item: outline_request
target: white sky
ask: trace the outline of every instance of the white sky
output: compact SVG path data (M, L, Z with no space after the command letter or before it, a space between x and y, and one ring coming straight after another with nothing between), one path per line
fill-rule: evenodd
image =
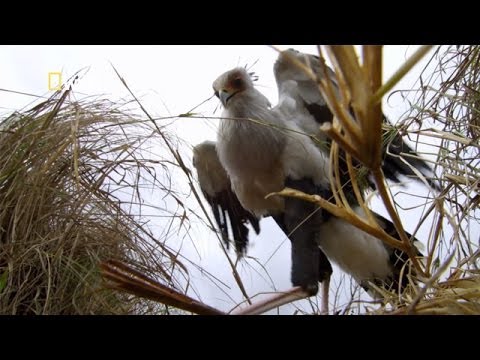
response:
M0 89L9 90L48 97L51 93L48 89L48 72L61 72L64 82L81 69L85 69L73 89L79 98L85 95L101 95L112 100L131 97L111 67L112 63L152 116L161 117L185 113L212 96L212 82L220 74L236 66L253 65L252 69L259 76L258 87L270 100L273 105L277 103L277 91L273 73L273 65L278 53L268 46L95 46L0 46ZM192 272L193 279L202 300L223 310L228 310L241 298L224 257L219 250L217 240L199 223L193 228L197 248L200 252L200 259L190 244L183 243L182 251L232 288L225 287L221 290L198 273ZM266 265L270 275L278 290L290 287L290 255L288 242L270 219L262 220L262 232L259 238L253 238L249 254L264 263L279 245L279 250ZM207 139L215 141L217 120L182 118L175 121L170 130L175 132L189 144L194 145ZM384 51L384 80L388 78L418 46L385 46ZM4 114L30 105L36 98L0 91L0 113ZM253 271L249 271L247 267L241 265L243 278L251 296L259 291L272 291L270 283ZM398 95L384 103L384 112L394 121L409 108ZM214 98L194 110L205 116L220 116L220 109L214 114L219 102ZM422 61L395 89L410 89L426 61ZM294 45L282 45L281 49L292 47L303 52L316 53L316 46ZM410 213L405 219L406 228L412 230L419 215ZM188 206L198 210L198 205L192 197L187 200ZM419 232L419 237L428 235L428 229ZM374 208L378 211L380 206L378 202L374 202ZM282 310L286 313L292 313L292 307ZM261 273L261 267L249 262ZM190 149L184 149L186 156L190 155ZM224 292L228 293L234 300L229 299Z

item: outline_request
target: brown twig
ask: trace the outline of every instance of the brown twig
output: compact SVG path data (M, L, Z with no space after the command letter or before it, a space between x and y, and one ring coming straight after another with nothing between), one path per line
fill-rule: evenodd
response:
M149 299L187 311L201 315L223 315L224 313L218 310L189 297L171 288L161 284L143 274L122 262L115 260L110 260L100 264L101 272L105 279L112 282L111 287L118 290L122 290L133 295Z

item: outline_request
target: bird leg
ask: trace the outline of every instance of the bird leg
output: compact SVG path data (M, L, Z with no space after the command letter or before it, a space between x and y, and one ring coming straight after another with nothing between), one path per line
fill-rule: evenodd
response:
M302 286L296 286L285 292L275 294L266 299L251 305L246 308L232 312L235 315L258 315L291 302L316 295L318 290L318 280L322 283L321 303L320 314L329 314L329 289L330 277L332 273L332 267L325 255L316 244L313 247L305 246L311 242L301 242L302 238L296 237L296 242L292 241L292 282Z
M298 286L290 289L284 292L274 294L266 299L253 304L245 308L236 310L231 313L231 315L259 315L278 307L295 301L310 297L309 293ZM329 304L328 300L330 276L327 276L322 283L322 294L320 314L324 315L328 315L329 309Z
M328 275L322 282L321 306L320 310L320 314L323 315L328 315L329 313L329 293L330 275Z
M329 288L330 280L333 270L331 264L326 256L321 249L319 252L319 275L318 280L322 285L322 291L321 295L322 299L320 313L325 315L329 315Z

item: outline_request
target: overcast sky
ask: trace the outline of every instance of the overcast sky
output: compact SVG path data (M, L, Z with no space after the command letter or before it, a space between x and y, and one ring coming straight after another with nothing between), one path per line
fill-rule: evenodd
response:
M100 95L113 100L130 97L113 69L113 65L146 107L150 114L156 117L171 116L187 112L212 96L212 82L220 74L234 67L248 65L259 77L257 84L259 90L269 98L272 104L277 103L277 90L273 74L273 65L278 53L269 46L95 46L0 46L0 88L40 96L49 96L48 73L61 72L63 82L80 70L80 77L73 89L78 96ZM284 236L269 219L262 221L262 235L258 238L253 238L249 254L259 259L259 263L265 265L271 280L253 260L243 264L241 272L250 296L259 291L272 291L271 281L280 290L290 286L290 260L289 245ZM198 224L193 227L193 236L197 242L194 250L191 244L182 243L182 249L192 260L201 264L227 285L214 284L199 273L192 272L197 289L204 301L223 310L229 310L241 297L216 240L203 225ZM175 121L170 129L192 146L207 139L215 140L218 120L190 118L182 118ZM385 46L384 51L384 80L388 78L418 46ZM0 91L0 113L5 114L31 105L35 97ZM384 111L390 119L396 120L409 108L399 95L384 102ZM195 111L205 116L221 115L215 98L198 107ZM395 89L410 89L426 61L422 61ZM294 45L281 45L281 49L292 47L303 52L316 53L316 46ZM406 228L412 230L419 215L405 217ZM186 200L190 207L199 209L192 196ZM187 147L183 153L190 157L190 151ZM380 204L376 201L377 211L382 212ZM291 313L293 309L287 308L283 312ZM257 270L251 272L249 264ZM426 230L418 236L429 234Z

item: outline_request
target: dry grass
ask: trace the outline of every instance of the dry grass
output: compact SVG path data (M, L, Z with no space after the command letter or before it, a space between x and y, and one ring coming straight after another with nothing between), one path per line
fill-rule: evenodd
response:
M442 189L441 194L425 203L425 212L433 214L432 230L428 242L425 263L425 270L427 277L404 306L391 309L385 313L405 314L480 314L480 245L479 202L480 160L479 154L480 82L480 46L442 46L437 49L430 61L430 67L422 73L412 108L403 118L404 124L413 124L411 134L415 135L419 134L430 143L435 142L438 155L436 161L435 170Z
M102 100L76 101L69 90L57 94L26 112L12 114L0 122L0 243L0 314L103 314L164 313L165 306L105 288L98 266L101 261L119 259L152 276L174 286L173 265L182 265L176 258L148 228L141 217L143 201L139 189L145 186L162 188L168 196L168 187L164 185L162 161L150 159L139 147L148 145L154 132L136 117L121 109L121 105Z
M387 186L381 168L380 149L382 145L381 118L381 99L426 52L428 48L422 47L391 78L382 83L380 74L382 55L380 47L363 46L363 59L357 59L351 46L326 46L327 53L334 66L340 84L341 98L335 97L327 80L318 81L319 87L335 117L333 124L324 124L323 129L334 141L331 152L331 164L337 164L338 147L346 151L352 183L357 195L357 199L368 215L367 206L363 200L351 158L359 160L373 176L381 198L400 235L401 241L396 240L384 232L372 217L362 219L352 212L341 186L331 174L331 182L335 197L334 203L315 195L310 196L291 189L282 190L281 195L298 197L315 203L387 243L406 252L415 269L415 274L408 274L411 284L405 294L379 289L384 295L384 304L380 308L366 304L366 312L377 314L467 314L478 313L479 303L480 228L478 207L479 201L479 136L480 62L479 46L438 47L419 81L419 89L408 90L408 94L416 93L411 109L395 127L411 138L434 145L431 153L438 154L434 164L436 181L442 188L441 194L433 194L424 200L424 215L419 219L418 227L430 216L434 217L424 260L418 261L402 225L395 196ZM354 106L355 118L347 111L350 103ZM338 166L332 166L333 172L338 171Z
M67 90L26 112L13 114L0 122L0 172L0 314L92 314L163 313L171 305L184 310L199 313L217 313L213 309L185 296L176 275L188 276L186 270L162 240L183 227L188 229L188 215L207 219L210 229L215 228L195 189L195 182L187 165L162 129L157 127L151 119L143 120L124 111L120 105L102 101L76 101ZM476 314L480 313L479 172L480 46L461 46L457 47L438 47L416 89L407 92L416 94L410 110L390 131L390 135L399 130L411 139L435 143L435 172L442 189L440 194L425 198L420 226L429 215L433 222L422 262L415 258L399 217L395 196L387 186L379 168L380 146L382 142L380 100L408 69L409 64L391 79L382 80L377 71L382 56L378 48L368 47L362 62L357 63L349 48L332 47L326 52L333 58L344 96L344 103L329 103L337 119L332 128L324 129L339 144L332 146L332 162L338 154L338 146L363 163L374 175L382 198L402 237L401 242L391 238L381 230L373 219L362 220L353 214L338 183L331 177L336 196L333 203L300 194L291 194L312 201L409 253L417 273L408 291L400 297L394 292L384 291L386 306L364 304L364 312L374 314ZM166 219L164 232L156 234L147 226L141 190L146 187L159 190L177 205L176 211L163 210ZM203 214L195 214L184 208L182 194L176 194L171 185L171 165L183 172L194 195L200 204ZM234 262L223 248L238 286L249 300ZM165 157L152 157L148 150L153 142L164 149ZM351 119L345 105L353 98L357 121ZM338 311L346 314L355 306L353 301ZM320 86L328 100L330 86L326 83ZM99 264L109 282L105 283L101 276Z
M335 310L339 313L349 313L355 303L364 303L355 312L377 314L465 314L479 313L479 233L480 225L478 221L479 185L478 162L479 113L478 109L480 89L478 46L440 47L436 49L419 81L419 87L405 92L417 95L411 102L411 109L396 125L382 131L381 100L391 89L428 51L428 47L421 48L389 79L381 79L382 51L377 47L365 46L362 60L355 57L351 47L326 47L338 77L342 95L341 101L335 98L327 81L318 84L336 118L331 127L327 125L323 130L335 141L331 151L331 162L338 165L338 146L349 154L349 169L357 198L368 214L368 209L361 195L361 184L356 184L359 177L352 164L351 157L358 159L375 179L379 194L400 235L400 242L383 231L372 217L361 219L352 211L336 175L330 177L335 196L334 202L286 189L280 194L287 196L295 196L311 201L409 254L415 272L406 274L411 284L401 296L394 290L377 289L384 294L384 303L378 304L353 299L358 295L352 295L352 301ZM437 155L432 163L435 173L433 181L440 185L442 192L424 197L423 214L413 235L426 220L432 223L428 239L423 239L427 244L423 259L418 258L403 228L395 195L387 184L381 170L381 145L398 132L416 142L415 147L419 156ZM422 141L431 145L428 153L424 153L417 147ZM351 116L347 106L353 104L355 119ZM240 287L242 279L236 279ZM336 165L332 171L339 171ZM427 181L419 174L420 180Z

